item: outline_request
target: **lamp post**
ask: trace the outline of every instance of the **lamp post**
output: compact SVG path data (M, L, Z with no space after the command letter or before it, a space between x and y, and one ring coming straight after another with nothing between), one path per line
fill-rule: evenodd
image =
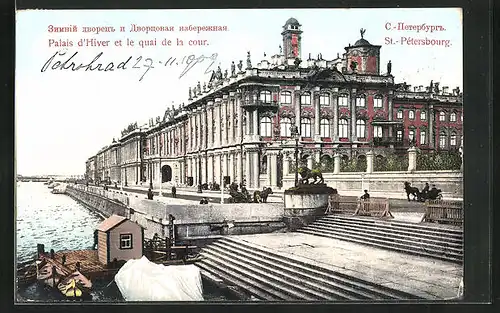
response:
M198 191L196 192L201 193L202 193L202 187L201 182L202 178L201 171L201 153L202 152L198 151Z
M295 150L294 154L295 158L295 187L299 186L298 185L298 144L300 136L300 134L296 125L293 125L290 127L291 135L295 140Z

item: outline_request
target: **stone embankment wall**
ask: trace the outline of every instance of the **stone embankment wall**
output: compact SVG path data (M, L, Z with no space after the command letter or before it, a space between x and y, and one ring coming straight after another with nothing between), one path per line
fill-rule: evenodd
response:
M227 234L243 234L266 233L282 229L286 226L283 222L284 207L282 203L250 204L208 204L204 205L194 204L183 205L175 204L168 204L155 200L144 199L144 195L138 195L116 191L106 191L101 188L79 185L67 187L67 193L72 197L106 216L113 214L124 216L145 227L145 238L152 238L155 233L164 238L168 233L168 219L169 213L175 217L176 235L178 240L187 240Z
M351 195L360 196L365 189L369 190L370 195L375 197L406 198L406 194L403 185L405 181L410 182L412 186L417 187L421 191L427 181L430 185L435 184L437 188L442 190L444 199L463 199L463 177L461 171L420 171L408 172L402 171L398 172L395 171L391 172L375 172L371 173L353 172L349 173L345 172L337 174L329 173L324 173L323 175L325 182L329 187L336 188L340 195L351 196ZM284 190L294 186L294 175L290 174L283 178Z

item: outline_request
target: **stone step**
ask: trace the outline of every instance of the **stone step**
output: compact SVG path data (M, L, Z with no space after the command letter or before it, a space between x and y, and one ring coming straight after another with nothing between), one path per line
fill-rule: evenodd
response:
M402 235L392 231L392 229L379 227L369 227L362 225L354 225L342 223L316 221L308 226L317 227L323 229L329 229L344 230L356 233L362 233L386 241L420 245L425 245L431 248L443 249L444 248L451 250L457 253L463 254L462 243L451 242L438 238L434 240L420 237L418 234L413 235L409 234Z
M219 256L223 256L237 264L235 261L236 260L244 264L250 269L257 273L265 273L272 274L291 288L295 289L300 292L310 296L316 300L355 300L356 298L352 297L350 298L338 295L334 290L331 290L322 286L313 280L300 279L296 273L293 273L288 270L283 270L271 265L267 264L264 267L264 262L250 258L247 256L236 253L227 248L224 244L216 244L207 248L208 251L212 252L216 251Z
M228 236L218 242L252 253L264 260L266 259L272 262L282 264L291 268L296 272L305 272L322 278L337 286L342 287L343 291L355 295L359 295L372 298L395 299L424 299L412 294L380 285L372 282L345 274L334 270L309 263L290 256L276 253L272 250L259 245L248 242L234 237Z
M209 259L204 259L195 263L199 268L203 270L201 273L207 280L212 278L208 275L204 275L204 271L205 271L218 278L220 278L229 284L232 284L239 287L260 300L275 301L280 300L280 297L268 292L269 286L262 284L247 277L239 275L228 270L221 270L219 264L213 262Z
M293 283L283 281L280 277L274 275L254 268L234 258L229 257L211 249L205 249L202 250L201 254L220 267L223 268L225 273L231 272L234 275L240 275L244 277L250 278L253 282L266 287L268 293L270 293L282 300L296 301L297 300L305 300L314 301L319 300L316 296L312 296L311 293L304 293L303 289L297 288L298 286Z
M422 233L435 234L442 234L459 239L463 239L463 230L449 227L446 228L419 224L413 223L409 223L398 221L393 220L385 221L380 219L349 216L336 214L334 215L328 215L323 218L326 219L332 219L349 221L353 223L377 224L378 225L389 224L393 227L396 228L411 229L416 232Z
M245 258L260 262L269 269L278 271L282 271L301 278L305 283L309 283L314 288L318 288L326 292L330 293L329 299L349 299L353 300L374 299L401 299L401 293L398 297L390 292L378 291L372 286L362 284L358 282L340 277L331 273L326 268L321 271L288 261L284 258L280 258L275 256L267 255L261 252L256 252L250 248L239 246L236 243L228 241L222 241L212 244L229 251L233 254L237 255L241 258Z
M463 242L463 233L457 234L459 233L450 232L446 229L440 228L436 228L424 230L412 227L412 224L403 224L396 222L392 221L376 220L364 220L350 219L338 218L330 216L326 216L316 220L319 221L341 223L345 224L356 225L363 225L369 227L376 227L381 228L390 229L395 232L418 234L419 236L432 238L439 237L444 238L458 242Z
M327 231L315 229L308 229L308 227L297 230L297 232L303 233L342 240L367 245L384 249L392 250L404 253L421 256L428 257L452 262L457 263L462 263L463 255L448 254L450 255L443 255L442 253L438 253L438 254L419 249L416 249L410 246L391 243L386 242L365 237L359 235L355 235L342 233L338 233L334 231Z

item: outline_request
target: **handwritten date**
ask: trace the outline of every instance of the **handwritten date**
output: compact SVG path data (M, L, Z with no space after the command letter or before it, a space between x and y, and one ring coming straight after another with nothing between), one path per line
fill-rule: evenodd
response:
M106 72L131 69L138 70L142 70L142 74L139 81L142 81L147 73L154 68L182 66L182 70L179 76L179 79L186 75L192 68L199 64L203 63L207 64L205 74L209 73L212 66L217 60L218 54L214 53L210 56L197 56L193 54L181 57L169 57L162 60L153 60L152 58L140 56L134 59L134 61L132 55L125 60L119 61L104 62L100 60L104 53L100 52L89 62L83 62L77 61L78 51L69 56L65 50L57 52L50 57L41 68L41 72L45 72L49 70L92 71L102 72Z

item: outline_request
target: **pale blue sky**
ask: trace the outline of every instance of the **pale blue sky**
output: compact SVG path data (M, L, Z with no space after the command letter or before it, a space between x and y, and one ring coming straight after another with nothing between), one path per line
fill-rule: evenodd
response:
M251 51L253 64L260 62L266 52L268 57L279 52L282 26L288 18L295 17L302 25L302 56L305 60L310 52L314 58L321 52L324 59L332 59L347 46L360 38L359 28L366 28L365 38L372 44L381 45L381 72L385 72L387 61L392 60L392 72L397 82L427 86L431 80L442 82L440 86L462 87L462 22L460 9L323 9L269 10L254 9L248 10L158 10L76 11L22 11L17 13L16 48L16 150L17 174L84 174L86 159L120 135L120 131L133 121L145 122L151 117L162 115L167 106L187 101L188 87L208 79L210 75L204 75L207 64L198 65L180 79L181 66L167 68L157 65L139 82L143 70L130 69L134 62L130 62L128 71L106 72L41 71L43 63L60 48L48 47L49 39L69 39L75 43L80 39L116 40L129 38L135 41L167 38L175 42L176 38L184 39L185 46L133 48L118 47L90 48L67 48L69 56L78 51L77 61L89 63L100 51L105 52L100 60L118 62L126 60L129 56L151 58L156 62L173 57L181 57L192 54L208 56L218 52L218 58L214 68L220 63L223 70L229 68L231 61L246 60L246 51ZM126 26L126 32L92 34L88 33L47 33L47 26L113 26L118 30L119 26ZM452 47L430 46L384 45L384 37L392 37L395 42L402 36L426 39L450 39ZM393 23L440 25L446 28L444 32L388 31L385 27L387 22ZM227 25L229 32L178 32L178 27L184 25ZM151 33L129 33L131 23L146 26L162 25L175 27L175 32ZM190 47L185 44L190 39L207 39L211 45L204 47Z

